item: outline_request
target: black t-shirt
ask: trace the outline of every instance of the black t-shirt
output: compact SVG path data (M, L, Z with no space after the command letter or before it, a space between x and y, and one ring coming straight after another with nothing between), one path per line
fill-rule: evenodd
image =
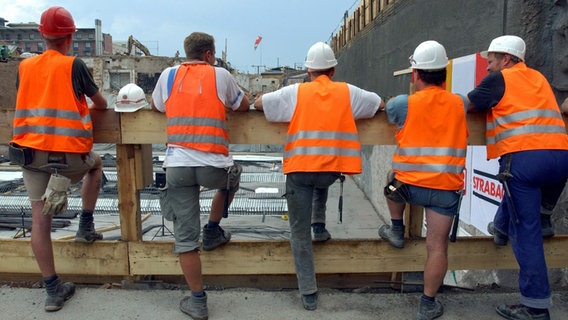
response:
M99 89L95 83L85 63L81 59L75 58L72 65L72 80L73 88L76 96L80 101L83 94L87 96L87 97L91 97L97 93ZM16 88L20 87L19 86L19 73L16 80Z
M485 77L477 87L468 94L468 98L477 111L481 112L485 112L497 105L504 96L505 88L505 83L504 78L501 72L491 72Z

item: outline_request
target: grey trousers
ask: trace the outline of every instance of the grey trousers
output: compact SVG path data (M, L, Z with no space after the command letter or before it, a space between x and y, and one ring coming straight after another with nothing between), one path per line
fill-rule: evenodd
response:
M286 181L286 195L290 228L291 232L290 240L298 283L299 292L303 295L313 294L317 291L317 287L313 257L311 231L312 203L315 189L326 189L339 178L340 173L328 172L313 173L311 172L297 172L287 174Z
M312 213L311 224L319 223L326 224L326 204L328 197L328 187L324 188L319 188L315 187L313 194L312 209Z

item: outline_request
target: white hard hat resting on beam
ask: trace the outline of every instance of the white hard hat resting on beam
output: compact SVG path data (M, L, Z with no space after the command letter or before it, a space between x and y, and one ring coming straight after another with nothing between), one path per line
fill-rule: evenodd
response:
M504 53L512 55L520 59L524 62L525 60L526 47L525 43L523 39L517 36L511 35L505 35L496 38L492 40L487 51L483 51L479 54L486 59L489 52Z
M114 108L116 112L133 112L138 110L150 106L147 100L144 92L142 88L133 83L129 83L120 89L120 90L115 101Z

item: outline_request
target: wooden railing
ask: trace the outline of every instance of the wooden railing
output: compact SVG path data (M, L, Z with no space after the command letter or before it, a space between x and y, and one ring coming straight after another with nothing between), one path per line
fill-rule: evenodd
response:
M96 143L116 143L121 241L98 241L90 245L66 241L54 241L54 251L56 266L59 273L89 277L100 276L181 275L177 257L172 253L173 241L142 241L140 205L140 190L152 182L151 143L165 143L166 122L163 114L150 111L140 111L133 113L116 113L112 110L92 112ZM394 249L387 242L376 239L357 239L335 240L314 244L316 272L323 274L350 274L419 271L423 270L426 252L425 241L421 238L422 218L420 208L411 207L412 214L407 214L410 239L404 249ZM237 240L212 252L201 252L204 275L261 275L294 274L294 264L288 241ZM510 248L495 247L490 237L468 237L451 244L449 248L449 270L476 269L512 269L518 267ZM283 123L268 123L261 112L253 111L244 113L228 113L228 130L232 144L284 144L287 125ZM0 274L35 274L39 272L31 248L30 239L0 239ZM368 145L382 145L395 144L395 127L387 123L385 113L379 113L374 119L357 121L362 143ZM544 240L548 267L568 267L568 236L558 236ZM481 114L468 115L469 145L484 145L484 120ZM12 136L13 110L0 110L0 144L7 144Z

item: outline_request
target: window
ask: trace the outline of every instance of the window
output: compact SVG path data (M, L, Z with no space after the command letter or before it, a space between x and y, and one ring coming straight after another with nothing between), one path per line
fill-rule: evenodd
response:
M34 33L30 33L29 35L29 39L32 40L35 38L35 34Z
M18 34L17 36L17 40L22 40L22 34Z
M37 45L37 50L40 51L44 51L43 46L43 42L38 42Z
M76 39L81 39L82 38L82 34L80 33L76 33Z
M85 47L86 49L90 49L91 48L91 44L92 43L89 42L85 43Z
M95 37L94 33L89 33L88 38L90 39L94 39Z
M79 45L78 42L74 42L73 44L73 48L74 50L78 49Z

